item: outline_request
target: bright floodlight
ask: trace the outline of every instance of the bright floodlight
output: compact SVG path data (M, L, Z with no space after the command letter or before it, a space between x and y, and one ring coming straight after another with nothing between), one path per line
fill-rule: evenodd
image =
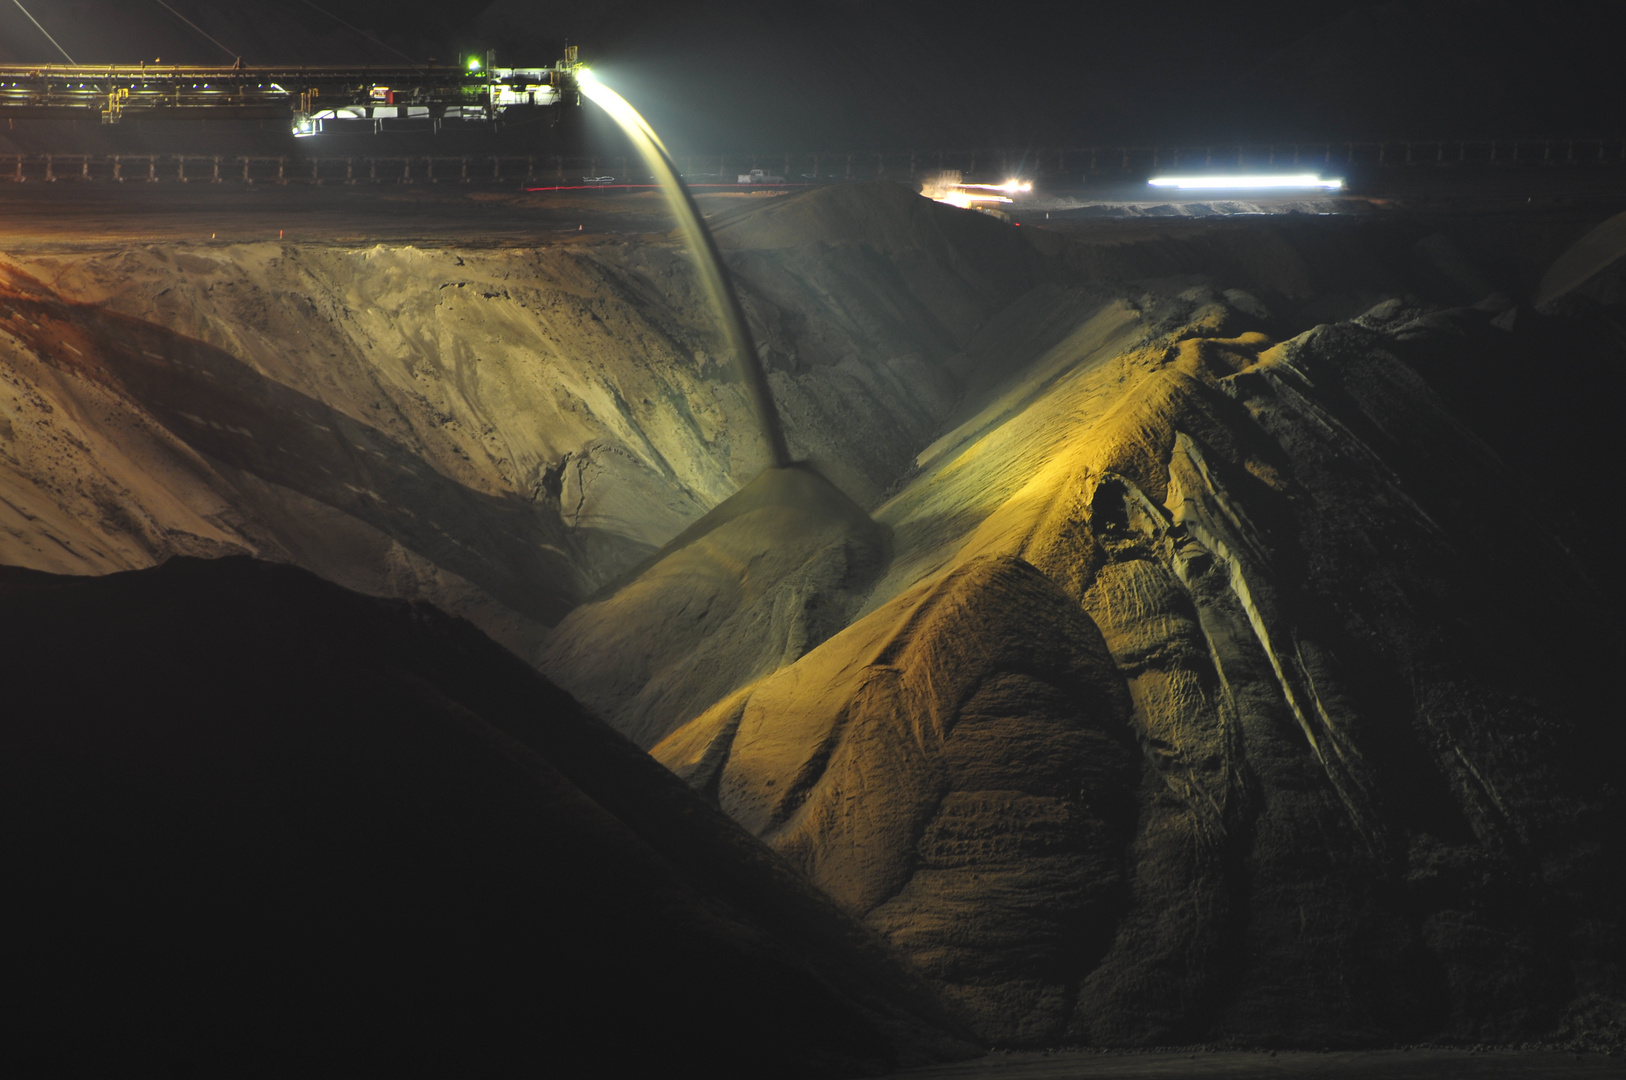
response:
M1258 174L1254 175L1221 175L1153 178L1148 183L1153 186L1172 187L1184 190L1247 189L1307 189L1336 190L1342 188L1342 179L1324 179L1314 174L1272 175Z
M1012 179L998 185L961 183L956 186L962 189L972 189L1005 192L1030 192L1033 184Z
M468 61L468 70L472 72L481 70L481 61L476 57L470 57Z

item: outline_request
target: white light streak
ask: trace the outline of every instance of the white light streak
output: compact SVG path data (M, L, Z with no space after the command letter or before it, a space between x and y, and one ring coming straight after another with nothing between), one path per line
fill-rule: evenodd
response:
M951 190L932 197L936 201L962 208L974 208L980 205L999 203L1010 203L1015 200L1007 196L999 195L981 195L963 191Z
M627 101L597 78L590 68L581 65L575 72L577 84L582 94L605 110L630 135L637 132L633 137L636 146L639 134L646 139L667 158L671 156L657 134Z
M16 6L67 60L69 64L77 64L74 60L56 40L32 15L22 4L20 0L13 0Z
M1324 179L1315 174L1278 175L1260 174L1227 176L1221 175L1153 178L1147 182L1152 186L1171 187L1186 190L1247 189L1306 189L1337 190L1343 187L1342 179Z
M1013 193L1031 191L1032 183L1022 182L1013 179L998 185L962 183L954 185L961 189L973 189Z
M1001 184L978 184L961 182L961 172L949 171L928 176L922 183L921 194L935 201L965 209L975 209L979 207L1014 202L1012 195L1032 191L1032 183L1011 179Z

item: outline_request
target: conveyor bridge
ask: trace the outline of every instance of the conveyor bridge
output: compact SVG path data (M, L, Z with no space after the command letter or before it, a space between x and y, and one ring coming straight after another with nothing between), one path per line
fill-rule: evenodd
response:
M570 47L565 58L548 67L431 66L407 64L371 67L120 65L0 65L0 119L98 119L108 125L131 119L286 119L296 135L314 135L332 120L371 121L377 131L390 119L493 120L513 109L536 109L578 103L576 49Z

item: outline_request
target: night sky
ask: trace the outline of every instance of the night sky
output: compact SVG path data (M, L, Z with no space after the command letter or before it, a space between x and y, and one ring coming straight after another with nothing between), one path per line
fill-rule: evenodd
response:
M1612 0L1568 0L1539 4L1492 0L1285 4L1278 1L990 4L986 18L954 17L925 0L814 0L796 5L735 0L499 0L454 4L407 0L324 0L321 6L415 58L448 61L467 51L497 50L499 63L551 62L566 39L645 111L676 149L1033 148L1118 142L1618 134L1626 77L1608 27ZM23 0L75 59L89 63L138 60L229 62L229 57L152 0ZM299 0L215 3L170 1L247 62L380 63L399 59ZM48 62L59 57L10 1L0 2L0 62Z

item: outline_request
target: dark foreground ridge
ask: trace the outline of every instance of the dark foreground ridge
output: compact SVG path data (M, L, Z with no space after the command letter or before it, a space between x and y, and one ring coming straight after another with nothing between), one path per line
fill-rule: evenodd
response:
M636 748L474 628L427 605L365 598L288 567L239 558L172 560L159 568L87 579L0 568L0 650L7 658L7 707L0 728L0 787L13 920L6 967L25 997L10 1026L50 1072L158 1066L170 1074L495 1075L546 1069L562 1076L639 1075L853 1075L972 1054L929 990L874 936L788 871L779 859Z

